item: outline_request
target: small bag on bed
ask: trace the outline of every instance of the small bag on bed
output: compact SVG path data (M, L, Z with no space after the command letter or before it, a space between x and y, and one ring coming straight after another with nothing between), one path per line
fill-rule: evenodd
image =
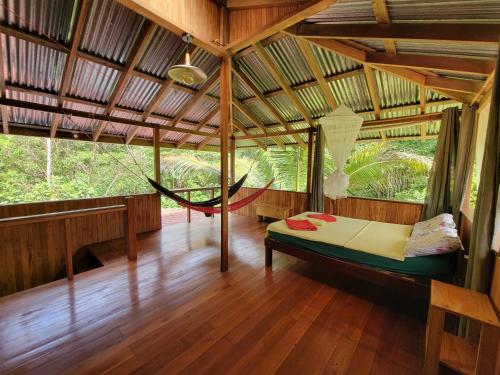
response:
M405 247L405 257L411 257L433 255L453 252L461 249L462 245L461 241L457 233L457 229L446 227L423 234L419 235L412 234Z
M428 234L439 230L448 228L455 229L456 225L453 220L453 216L447 213L443 213L432 218L428 220L416 223L413 228L412 236L419 236Z

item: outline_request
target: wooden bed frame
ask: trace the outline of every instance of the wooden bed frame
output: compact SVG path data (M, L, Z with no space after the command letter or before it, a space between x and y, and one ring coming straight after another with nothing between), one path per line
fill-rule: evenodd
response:
M429 299L430 285L430 278L420 277L415 277L377 269L372 267L327 256L302 248L294 246L278 240L270 238L265 238L265 263L266 267L272 267L272 255L274 250L308 261L320 263L331 268L340 274L361 279L381 286L411 294L414 298Z

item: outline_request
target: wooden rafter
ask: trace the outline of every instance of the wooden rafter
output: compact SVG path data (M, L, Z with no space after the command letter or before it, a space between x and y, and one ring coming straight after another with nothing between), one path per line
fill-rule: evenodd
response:
M372 64L366 61L366 51L360 50L353 47L332 39L308 38L308 40L322 47L353 59L367 66L393 74L423 86L432 88L436 91L440 92L451 98L463 102L471 101L469 95L462 95L465 94L476 93L479 89L480 83L468 80L428 76L406 68Z
M381 40L385 39L404 40L438 41L454 43L459 43L468 42L472 43L493 44L498 43L498 36L500 33L500 24L462 24L440 23L425 23L407 24L403 23L393 24L326 24L300 23L286 30L298 36L317 38L352 39L376 39Z
M379 95L376 83L373 74L373 70L369 66L365 65L364 66L365 78L366 80L373 108L374 108L374 113L376 118L379 119L381 114L381 110L380 106Z
M420 85L419 88L419 109L421 114L425 114L426 110L427 100L427 90L424 86Z
M143 25L141 30L131 50L129 59L117 82L109 100L105 113L110 115L121 97L125 89L133 71L139 60L143 55L156 28L155 24L147 20L146 20ZM108 121L100 121L98 125L94 130L93 135L93 140L97 141Z
M311 128L308 128L304 129L293 129L295 130L277 132L271 133L277 136L285 136L293 134L299 134L308 133ZM261 134L247 134L243 136L236 136L235 139L237 140L252 139L265 138L265 136Z
M205 148L212 139L213 138L206 138L197 145L196 146L196 150L200 151ZM217 131L215 133L217 136L220 132L220 130L218 128ZM183 147L185 147L184 145Z
M142 118L145 122L149 116L156 110L161 103L164 98L169 91L176 86L175 81L168 77L162 82L160 87L154 96L150 101L144 110L142 114ZM138 132L139 128L135 127L136 128L131 128L127 134L126 143L129 144ZM195 53L196 48L198 48L193 45L189 45L187 52L190 53ZM181 64L184 60L184 54L173 64Z
M175 127L181 122L183 118L189 111L195 107L204 96L212 87L219 79L219 69L217 69L207 81L203 85L197 93L182 107L171 122L170 126ZM163 139L170 133L168 132L162 132L159 138Z
M220 106L218 106L215 108L204 117L197 126L196 129L198 131L203 129L213 117L217 115L220 111ZM187 134L181 138L176 144L176 148L181 148L192 136L188 134ZM206 139L210 140L210 137Z
M255 96L261 104L265 106L276 118L281 125L287 130L290 130L290 128L286 121L276 108L271 104L247 76L235 65L233 65L233 71L243 82L250 90ZM300 146L305 147L305 144L300 136L294 135L293 137L297 142Z
M322 11L338 1L339 0L308 0L299 11L295 11L286 15L280 20L242 39L234 42L228 45L225 51L231 55L247 47L255 44L266 38L283 30L309 17Z
M71 43L69 54L67 55L63 72L61 78L61 82L58 97L58 105L62 108L64 101L63 99L67 93L70 85L73 74L73 70L77 56L78 48L81 38L83 34L84 26L87 15L90 5L90 0L84 0L81 5L78 18L73 35L73 39ZM62 114L53 114L50 130L51 138L54 138L62 118Z
M305 58L307 63L320 87L322 92L325 97L327 103L330 107L332 111L337 108L338 104L335 99L327 81L326 80L316 59L310 45L306 40L297 37L297 42L300 49Z
M271 58L259 42L254 46L257 54L259 58L262 62L266 68L275 80L281 87L284 91L286 95L291 101L297 110L309 124L311 127L315 127L315 122L312 118L308 110L304 106L298 99L293 91L282 75L277 69Z
M244 134L247 136L249 136L251 135L248 131L243 124L241 124L238 120L234 119L233 118L233 122L234 126ZM260 141L256 139L252 139L252 143L253 142L262 149L265 150L267 149L265 145Z
M226 5L227 9L240 9L259 8L266 7L283 6L287 6L301 4L307 2L307 0L227 0Z
M9 110L7 106L1 104L0 109L2 119L2 128L3 134L9 134ZM0 68L0 97L6 97L6 82L3 69ZM0 43L0 67L4 67L3 54L3 49Z
M261 121L236 98L233 98L233 105L248 119L255 125L259 128L261 129L265 136L267 136L268 132L265 124ZM272 137L273 141L280 147L284 147L284 145L278 137Z
M495 69L488 77L479 91L475 96L472 101L472 103L475 103L480 101L489 89L490 89L493 82L494 77L495 73Z
M390 24L390 18L387 6L386 0L372 0L372 6L375 17L378 24ZM391 54L396 54L396 47L394 39L385 39L383 40L385 51Z

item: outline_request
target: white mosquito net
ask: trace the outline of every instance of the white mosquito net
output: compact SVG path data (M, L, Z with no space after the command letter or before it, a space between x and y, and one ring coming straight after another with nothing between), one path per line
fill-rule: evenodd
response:
M325 135L326 142L336 168L332 174L326 180L324 186L324 192L326 196L332 199L345 198L347 195L347 190L349 183L349 177L344 173L344 168L347 161L353 148L363 122L363 118L344 105L340 105L336 110L319 120Z

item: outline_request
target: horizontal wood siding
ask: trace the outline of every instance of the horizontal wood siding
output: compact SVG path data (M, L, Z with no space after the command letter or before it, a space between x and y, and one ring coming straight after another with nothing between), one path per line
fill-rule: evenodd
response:
M64 222L60 220L45 223L21 225L7 228L0 228L0 296L27 289L53 280L56 275L65 267L65 249ZM123 212L116 213L100 214L79 218L71 219L73 252L84 246L94 243L124 237L124 223ZM4 218L45 213L124 204L124 197L107 197L101 198L31 203L0 206L0 218ZM161 229L161 215L160 196L155 194L134 195L137 232L141 233Z
M349 197L349 198L334 201L325 197L325 212L337 215L391 223L404 224L410 225L418 222L423 204L405 202L382 200ZM288 207L294 215L308 210L308 197L306 193L275 190L268 190L255 201L249 205L235 212L245 216L256 216L256 204L268 204L283 207ZM238 200L256 191L256 189L243 187L235 196L234 200Z

